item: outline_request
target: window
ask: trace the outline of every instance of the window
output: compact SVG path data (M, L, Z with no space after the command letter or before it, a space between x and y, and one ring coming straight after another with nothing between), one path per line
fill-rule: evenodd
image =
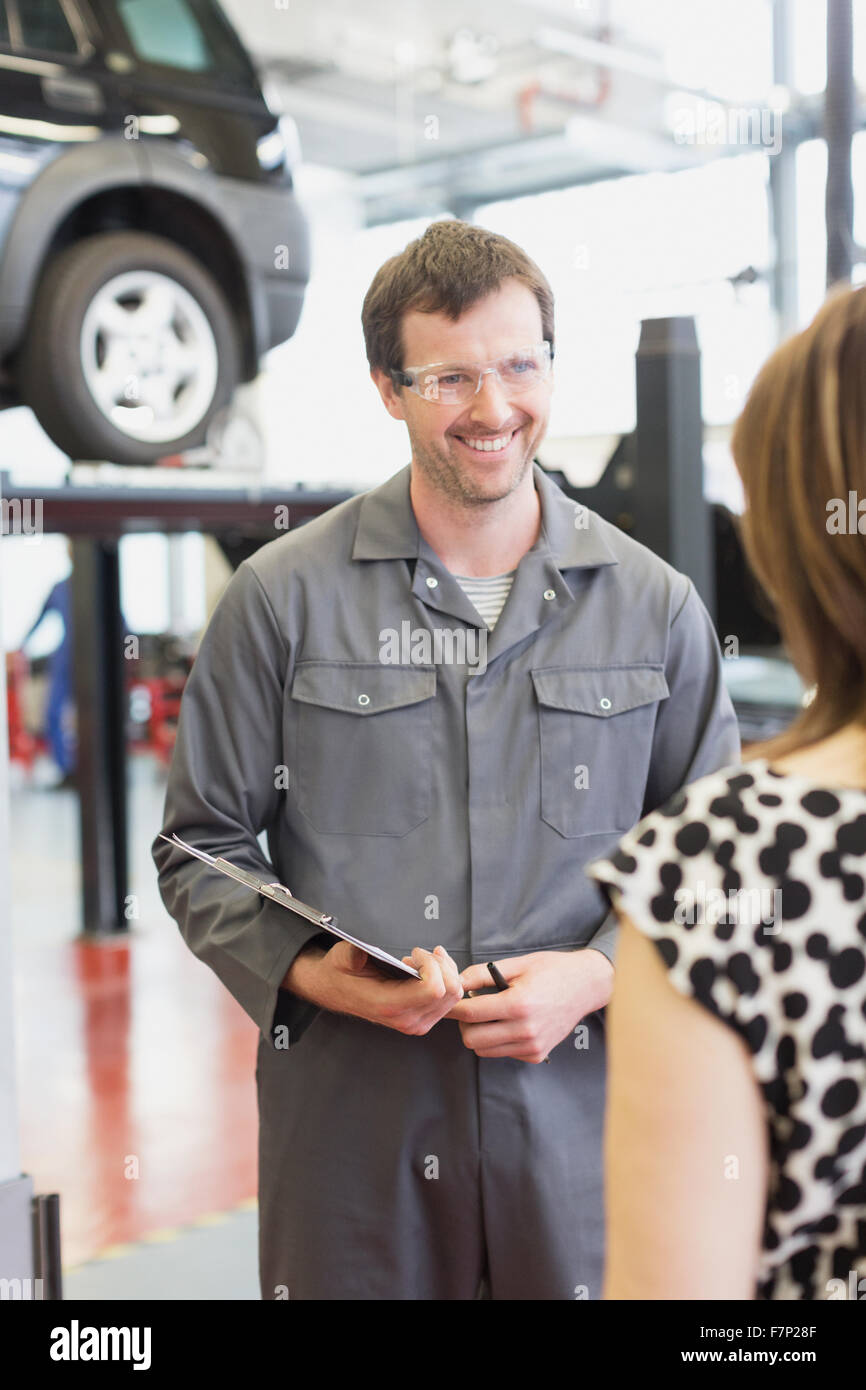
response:
M191 71L205 71L212 66L212 59L195 18L184 0L120 0L118 10L137 56L146 61L185 69Z
M178 69L191 73L219 73L221 79L235 80L239 77L249 84L253 74L245 52L237 37L216 7L198 0L118 0L117 10L136 56L144 62Z
M75 37L59 0L18 0L17 13L20 41L15 43L16 48L61 54L77 54L78 48Z

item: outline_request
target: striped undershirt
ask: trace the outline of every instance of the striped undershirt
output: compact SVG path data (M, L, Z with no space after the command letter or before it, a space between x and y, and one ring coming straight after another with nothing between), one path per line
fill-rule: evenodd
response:
M453 575L490 630L494 629L503 609L513 583L514 571L506 574L492 577L468 577Z

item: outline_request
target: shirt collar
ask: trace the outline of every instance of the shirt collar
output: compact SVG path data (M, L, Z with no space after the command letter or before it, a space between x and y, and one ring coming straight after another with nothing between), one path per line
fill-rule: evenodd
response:
M618 563L618 559L603 535L599 517L594 512L569 498L538 464L533 463L533 476L541 503L541 527L534 549L547 551L558 569L595 567ZM422 540L411 504L410 493L411 465L407 465L383 484L365 494L361 502L352 555L353 560L380 560L419 557Z

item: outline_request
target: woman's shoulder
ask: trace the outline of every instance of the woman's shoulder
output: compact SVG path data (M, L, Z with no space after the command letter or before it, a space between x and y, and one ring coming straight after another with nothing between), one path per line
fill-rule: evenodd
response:
M796 894L811 896L808 887L789 875L792 856L815 835L826 839L829 818L840 805L833 794L773 770L763 758L725 766L684 786L641 820L619 842L612 853L586 866L586 873L606 889L613 902L651 935L661 935L672 926L690 929L702 924L715 929L715 949L748 945L753 928L769 928L785 904L796 912Z
M685 827L701 823L724 838L733 834L743 849L763 829L784 822L785 827L800 826L802 831L793 835L796 839L819 837L831 826L836 831L845 826L843 834L853 852L866 853L866 787L826 784L813 764L802 765L790 760L781 769L762 757L726 766L685 785L639 822L619 843L649 846L666 837L679 847L678 841L694 839L694 832L681 836Z
M680 789L626 833L611 853L587 865L584 871L604 889L612 903L649 935L686 934L711 945L714 954L750 949L755 945L778 947L781 920L807 928L816 909L836 910L863 898L864 880L851 856L866 856L866 791L860 788L826 787L803 775L777 770L761 758L717 769Z
M619 842L618 853L641 847L660 849L663 845L689 857L717 836L747 836L759 832L762 822L772 820L774 809L782 807L789 800L787 779L774 773L763 759L725 766L701 777L674 792L669 798L642 818Z
M697 1000L749 1037L749 1019L740 1017L742 997L756 995L765 970L772 971L783 905L775 877L795 844L804 843L807 835L787 806L776 776L757 760L723 767L686 785L644 818L621 839L612 853L586 866L588 876L597 881L611 905L656 943L671 982L683 994Z

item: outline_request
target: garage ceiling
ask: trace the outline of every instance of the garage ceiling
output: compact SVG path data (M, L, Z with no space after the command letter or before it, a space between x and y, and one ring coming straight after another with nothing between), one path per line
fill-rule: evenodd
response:
M390 221L448 210L466 216L479 203L625 174L686 168L728 151L713 146L676 143L665 111L672 85L665 59L663 35L680 32L681 0L654 0L652 7L629 0L438 0L434 6L427 0L315 0L223 0L223 5L266 76L269 94L297 122L304 159L357 175L368 222ZM769 38L772 11L768 0L752 0L752 9L762 11ZM767 84L752 99L766 99Z

